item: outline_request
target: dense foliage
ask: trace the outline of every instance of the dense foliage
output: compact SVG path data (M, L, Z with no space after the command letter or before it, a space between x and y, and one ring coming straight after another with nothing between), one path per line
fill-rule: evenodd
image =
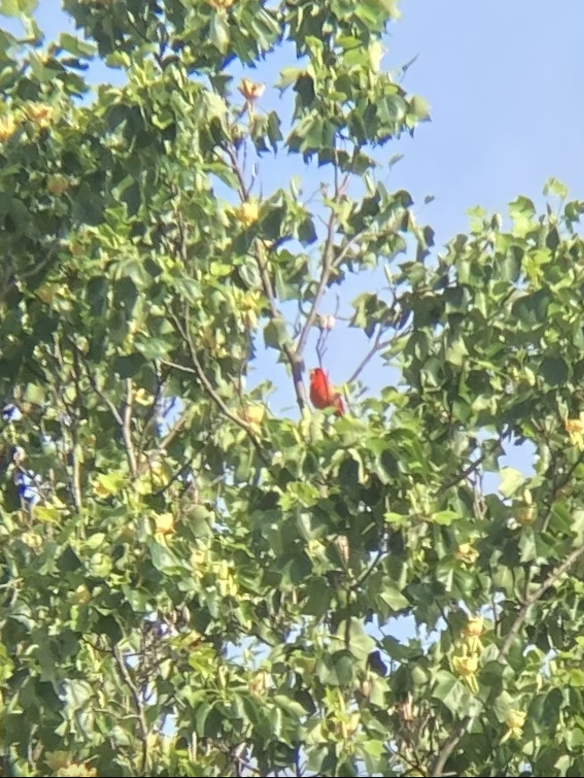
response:
M393 140L428 118L426 104L380 67L383 32L397 13L394 0L286 0L276 5L243 0L63 0L81 34L46 43L31 17L33 0L4 0L0 10L24 20L22 38L0 31L0 395L4 407L0 438L0 775L109 776L350 775L577 776L584 772L584 329L584 243L576 228L584 203L570 202L558 181L548 183L550 206L541 217L526 196L512 202L508 221L475 210L470 231L434 253L432 229L417 224L410 195L382 184ZM374 356L392 369L395 382L373 397L362 389L359 370L343 385L346 413L313 409L308 399L307 369L319 363L331 329L357 328L370 340L361 366ZM291 125L262 107L263 85L227 75L233 62L251 65L292 43L297 56L277 82L295 100ZM262 348L276 350L298 402L295 414L268 411L269 381L247 388L246 377ZM318 198L303 195L296 179L261 197L261 168L288 154L319 169L324 183ZM357 273L383 268L380 287L355 298L347 321L336 320L323 301L349 290ZM93 56L124 72L124 86L101 85L91 96L84 71ZM519 446L528 465L523 473L504 465L504 455ZM405 614L416 627L412 639L399 639Z

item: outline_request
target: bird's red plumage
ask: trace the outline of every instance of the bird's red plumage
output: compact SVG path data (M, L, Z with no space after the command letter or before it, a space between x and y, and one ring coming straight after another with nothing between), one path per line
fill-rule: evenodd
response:
M340 416L344 415L344 404L340 393L333 388L329 381L327 374L320 368L315 368L309 371L310 389L310 399L313 405L319 409L324 409L328 407L335 407L335 415Z

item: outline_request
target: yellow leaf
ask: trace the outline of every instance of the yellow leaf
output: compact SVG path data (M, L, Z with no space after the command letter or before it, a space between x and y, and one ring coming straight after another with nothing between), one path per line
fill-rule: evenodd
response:
M60 519L61 513L57 507L49 504L50 505L35 505L33 509L33 515L36 520L43 522L52 523L56 522Z
M160 514L155 517L155 532L165 535L174 532L174 518L173 514L169 512L169 513Z

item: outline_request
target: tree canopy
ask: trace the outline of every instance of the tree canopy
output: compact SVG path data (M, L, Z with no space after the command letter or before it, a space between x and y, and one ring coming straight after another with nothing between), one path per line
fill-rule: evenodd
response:
M32 16L35 0L3 0L0 10L24 23L22 37L0 29L0 355L0 774L30 776L400 776L580 776L584 770L584 245L578 222L584 208L553 178L546 184L547 207L541 215L527 196L516 197L505 217L474 210L469 231L435 250L431 227L419 223L411 195L383 184L394 140L429 118L428 105L380 65L387 26L398 14L396 0L283 0L63 0L80 33L45 42ZM339 327L360 330L369 344L358 369L338 388L345 406L315 408L309 398L308 369L326 365L326 337ZM253 66L287 44L294 57L274 81L293 98L293 115L262 109L263 84L253 80ZM269 409L270 382L248 380L262 349L273 350L285 368L298 406L292 414ZM260 171L287 155L321 171L323 184L315 197L294 178L263 194ZM89 89L86 70L93 58L122 71L125 83ZM393 382L373 397L359 378L371 358L378 358ZM378 269L379 285L347 302L354 278ZM522 472L505 465L505 455L520 446L527 464ZM229 75L234 60L250 67L242 81ZM415 625L411 637L399 637L400 616Z

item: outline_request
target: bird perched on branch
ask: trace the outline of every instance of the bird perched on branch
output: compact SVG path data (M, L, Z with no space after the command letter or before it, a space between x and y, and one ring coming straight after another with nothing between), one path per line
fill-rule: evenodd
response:
M327 375L323 369L319 368L314 368L309 371L310 391L310 399L313 405L318 409L324 409L330 407L334 407L336 416L344 416L344 405L343 400L340 394L330 383Z

